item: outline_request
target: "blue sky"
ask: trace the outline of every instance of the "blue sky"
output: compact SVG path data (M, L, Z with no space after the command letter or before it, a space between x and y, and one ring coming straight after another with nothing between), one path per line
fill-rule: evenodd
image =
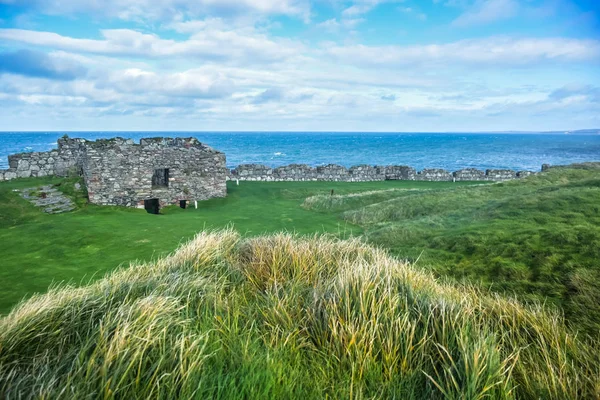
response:
M594 0L153 0L0 0L0 130L247 130L382 131L457 131L562 130L600 127L600 1Z

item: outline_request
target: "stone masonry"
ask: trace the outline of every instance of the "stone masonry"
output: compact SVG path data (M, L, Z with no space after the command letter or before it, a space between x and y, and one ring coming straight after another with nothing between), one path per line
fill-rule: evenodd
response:
M145 201L159 201L159 206L226 196L226 180L257 181L337 181L350 182L396 180L447 181L503 181L530 176L537 172L490 169L484 171L468 168L453 172L442 169L425 169L418 171L411 167L401 165L381 166L361 165L350 167L332 164L314 167L304 164L292 164L274 168L258 164L243 164L231 170L226 169L225 155L201 143L193 138L153 138L141 139L139 144L127 139L120 138L93 141L65 138L58 140L58 149L39 153L25 153L9 156L9 169L0 171L0 180L52 175L65 176L73 174L83 176L87 187L90 202L95 204L145 207ZM549 168L545 164L541 170Z
M313 167L303 164L294 164L278 167L273 169L267 166L258 164L243 164L229 171L228 179L244 181L342 181L349 182L395 180L447 181L503 181L530 176L537 172L525 171L516 172L511 170L490 169L483 171L472 168L464 169L454 172L450 172L443 169L424 169L418 172L412 167L398 165L386 166L379 166L361 165L348 168L340 165L331 164L323 166Z
M51 175L64 176L73 174L83 176L91 203L103 205L117 205L135 207L144 207L145 201L156 200L161 206L185 202L226 196L226 178L227 174L225 155L201 143L196 138L153 138L141 139L139 145L128 139L118 138L106 140L88 141L84 139L71 139L66 137L58 140L58 149L41 153L25 153L9 156L9 170L0 170L0 180Z

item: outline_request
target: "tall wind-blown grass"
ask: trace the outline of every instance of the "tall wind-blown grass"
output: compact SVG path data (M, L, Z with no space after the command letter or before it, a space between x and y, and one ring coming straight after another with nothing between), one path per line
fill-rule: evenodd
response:
M600 394L600 358L596 341L575 337L566 329L560 315L539 307L524 306L514 300L482 294L473 287L458 287L442 282L356 239L343 241L321 236L301 238L286 233L243 240L232 230L202 233L167 258L122 269L89 286L56 288L21 304L0 321L0 398L120 398L124 399L171 398L386 398L426 399L597 398Z

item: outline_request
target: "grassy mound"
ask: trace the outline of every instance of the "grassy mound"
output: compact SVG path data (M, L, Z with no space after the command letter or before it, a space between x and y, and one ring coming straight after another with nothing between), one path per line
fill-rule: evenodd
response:
M472 287L458 287L443 283L358 240L343 241L327 237L300 238L284 234L243 239L232 230L202 233L168 257L117 271L87 287L63 287L25 301L0 321L0 397L69 398L307 398L326 397L431 399L436 398L478 399L483 398L597 398L600 394L600 359L598 343L571 335L559 315L504 298L485 295Z
M498 184L415 191L375 191L359 196L314 196L306 199L303 207L327 214L336 212L349 222L362 226L369 241L389 249L398 256L410 260L420 259L419 263L441 276L450 276L460 281L465 279L499 291L517 295L523 300L543 301L563 309L569 321L579 329L597 335L600 329L600 174L600 164L590 163L551 169L547 172L524 179Z

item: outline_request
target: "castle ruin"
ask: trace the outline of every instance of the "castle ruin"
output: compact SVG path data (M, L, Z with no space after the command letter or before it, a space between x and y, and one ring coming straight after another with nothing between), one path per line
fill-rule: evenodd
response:
M150 212L157 212L159 207L176 204L185 207L188 202L226 196L226 159L224 154L201 143L196 138L149 138L141 139L139 144L129 139L118 138L89 141L84 139L64 137L58 140L58 149L47 152L22 153L9 156L9 170L0 170L0 180L30 177L79 175L83 177L88 193L90 203L101 205L111 205L146 208Z
M178 205L184 208L192 201L205 200L216 197L225 197L227 193L226 181L334 181L353 182L397 180L444 181L488 181L499 182L526 177L536 173L529 171L515 171L507 169L489 169L485 171L469 168L453 172L442 169L425 169L418 171L411 167L400 165L381 166L359 165L348 168L332 164L315 167L303 164L293 164L272 168L266 165L252 164L240 165L231 170L227 169L225 155L201 143L196 138L145 138L136 143L130 139L116 138L93 141L65 136L57 141L58 149L45 152L22 153L9 156L9 169L0 170L0 181L18 178L79 175L83 177L88 193L90 204L111 205L146 208L150 213L158 213L159 208L168 205ZM542 170L549 168L545 164Z

